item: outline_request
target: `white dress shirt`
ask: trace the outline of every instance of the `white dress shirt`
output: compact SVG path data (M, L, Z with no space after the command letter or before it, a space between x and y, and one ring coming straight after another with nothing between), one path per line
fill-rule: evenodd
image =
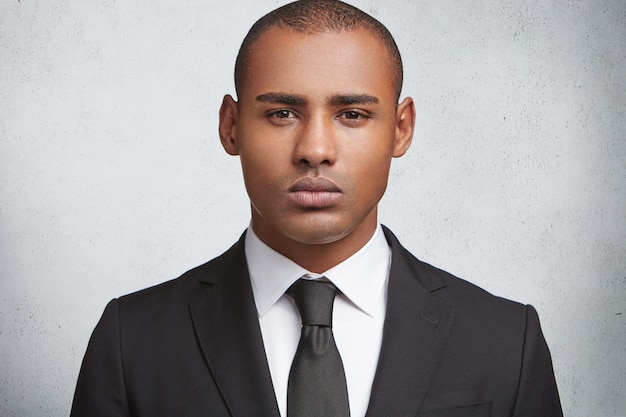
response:
M354 255L322 274L311 273L263 243L249 226L245 239L245 252L262 335L275 394L281 416L287 417L287 387L289 372L300 338L301 321L294 300L284 292L300 277L311 279L326 277L342 292L335 297L333 312L333 331L338 350L342 359L346 377L351 417L365 416L378 360L382 339L382 333L386 309L387 285L391 259L391 252L379 224L371 239Z

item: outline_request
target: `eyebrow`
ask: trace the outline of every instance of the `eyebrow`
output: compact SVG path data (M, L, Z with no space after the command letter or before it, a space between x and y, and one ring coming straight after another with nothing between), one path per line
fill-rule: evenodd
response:
M334 95L330 98L329 102L332 106L343 105L366 104L378 104L379 100L377 97L366 94L349 94L347 95Z
M306 105L308 102L306 98L302 96L292 94L269 92L260 95L256 97L256 101L267 103L276 104L289 105L293 106L300 105ZM328 101L331 106L353 105L366 104L377 104L380 102L377 97L366 94L337 94L330 97Z
M269 103L275 104L294 105L303 105L307 104L307 100L304 97L296 95L280 93L273 93L271 92L269 93L262 94L256 97L256 101L264 102Z

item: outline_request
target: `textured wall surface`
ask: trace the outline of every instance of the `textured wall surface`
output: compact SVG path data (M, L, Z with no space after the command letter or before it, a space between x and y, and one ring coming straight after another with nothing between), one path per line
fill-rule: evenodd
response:
M224 251L247 226L249 212L237 160L223 153L217 135L217 110L224 93L233 92L231 73L237 48L252 21L282 2L226 1L0 0L0 416L62 416L68 414L77 372L90 334L108 299L172 278ZM418 114L416 138L408 155L395 161L388 191L381 207L381 218L417 256L503 296L534 305L538 309L553 358L564 409L568 417L626 416L626 3L620 0L540 1L456 1L362 0L353 3L376 16L395 34L407 67L404 94L415 97Z

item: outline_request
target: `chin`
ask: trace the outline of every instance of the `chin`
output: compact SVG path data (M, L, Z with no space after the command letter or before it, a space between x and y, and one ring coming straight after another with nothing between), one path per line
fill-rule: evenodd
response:
M307 225L304 227L301 225L292 228L290 227L283 229L283 235L294 241L302 244L315 245L320 245L333 243L340 240L352 232L353 228L345 226L329 224L329 222L323 222L323 224L311 225Z

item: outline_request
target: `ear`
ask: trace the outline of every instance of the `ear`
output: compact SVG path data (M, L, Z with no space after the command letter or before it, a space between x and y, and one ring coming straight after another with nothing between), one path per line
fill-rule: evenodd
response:
M392 156L395 157L400 157L404 155L408 149L412 141L414 130L416 113L413 100L411 97L407 97L397 106L396 119L395 139Z
M237 131L236 127L238 110L238 103L229 95L225 95L219 111L219 134L222 145L227 153L231 155L238 155L239 153L237 137Z

